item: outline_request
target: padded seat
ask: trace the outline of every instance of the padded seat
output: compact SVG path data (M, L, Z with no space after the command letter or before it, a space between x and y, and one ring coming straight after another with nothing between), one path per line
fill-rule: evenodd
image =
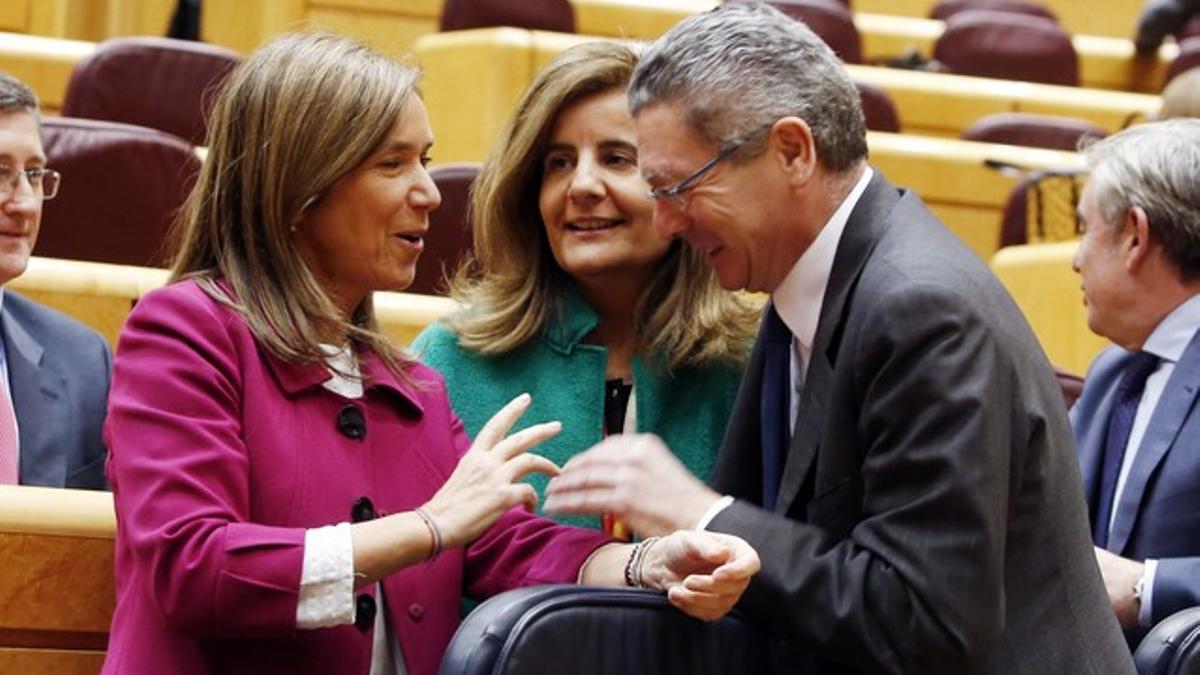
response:
M1049 19L1057 23L1057 17L1051 9L1041 4L1019 0L941 0L930 10L930 18L944 21L963 11L980 10L1008 12L1033 16Z
M1138 675L1197 675L1200 671L1200 606L1180 611L1168 617L1154 626L1137 647L1134 654L1135 665Z
M900 118L896 108L889 95L883 89L871 84L856 80L854 84L858 90L867 128L872 131L878 131L898 134L901 130Z
M148 127L176 135L196 145L205 145L206 119L217 90L229 73L243 58L227 48L197 42L154 37L114 38L100 43L93 54L76 65L69 82L62 108L64 116L120 122Z
M424 239L425 248L419 261L414 279L407 292L425 294L444 294L446 290L445 277L453 274L459 263L472 246L473 240L469 216L470 188L480 170L480 163L457 163L435 166L430 169L430 173L441 194L441 206L429 214L429 230Z
M1091 123L1077 118L1021 113L998 113L983 117L964 131L961 136L964 140L1025 146L1070 151L1076 151L1083 139L1098 139L1107 136L1106 131Z
M1054 21L1040 17L998 11L968 10L951 16L945 23L945 30L935 43L933 56L949 71L957 74L1073 86L1079 84L1079 68L1078 57L1069 35Z
M837 0L768 0L768 3L783 13L804 23L834 50L838 57L847 63L862 63L861 38L847 5ZM726 4L757 2L762 0L726 0Z
M158 267L166 265L165 239L171 223L190 190L201 165L191 145L178 137L148 128L112 122L50 117L42 121L42 132L48 166L63 173L63 183L56 198L46 202L35 252L39 256Z
M627 675L708 675L770 672L769 656L776 651L766 637L735 612L711 623L690 618L669 604L663 594L644 590L571 586L541 586L505 592L483 603L467 617L457 631L443 658L439 675Z
M439 24L440 31L451 31L504 26L567 33L575 33L574 12L568 0L445 0Z

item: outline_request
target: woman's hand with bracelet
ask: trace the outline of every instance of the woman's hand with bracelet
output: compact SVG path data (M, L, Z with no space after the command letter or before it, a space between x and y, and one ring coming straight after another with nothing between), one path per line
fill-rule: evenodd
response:
M560 472L556 464L541 456L528 453L529 449L559 433L562 425L557 421L533 425L511 435L507 433L531 404L531 396L522 394L511 401L492 417L479 433L470 449L463 456L447 481L421 509L433 521L440 537L441 548L452 548L465 545L477 538L504 513L514 506L524 504L531 510L536 506L537 496L533 486L518 481L530 473L543 473L553 476Z

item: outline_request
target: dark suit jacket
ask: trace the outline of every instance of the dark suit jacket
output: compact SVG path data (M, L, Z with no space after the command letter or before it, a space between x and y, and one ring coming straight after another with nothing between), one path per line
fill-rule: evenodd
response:
M739 498L711 522L710 529L740 534L758 550L764 566L744 597L744 608L778 633L777 668L785 672L904 674L1133 673L1133 666L1109 604L1094 559L1064 405L1047 360L1016 306L984 264L930 214L915 194L899 191L877 173L851 214L838 247L801 396L800 410L774 514L760 510L759 394L764 363L759 338L714 472L715 489Z
M0 314L0 331L3 335L10 387L19 428L20 454L20 483L26 485L96 489L107 489L104 467L106 453L101 434L106 408L111 366L110 351L100 335L77 321L6 289Z
M1152 595L1152 618L1156 622L1179 610L1200 604L1200 413L1195 408L1200 377L1200 333L1194 335L1172 373L1155 408L1124 487L1110 531L1109 549L1124 557L1139 560L1159 558ZM1088 505L1096 502L1103 447L1115 390L1131 353L1114 346L1099 355L1090 367L1082 395L1070 412ZM1138 640L1144 631L1130 631L1130 641Z

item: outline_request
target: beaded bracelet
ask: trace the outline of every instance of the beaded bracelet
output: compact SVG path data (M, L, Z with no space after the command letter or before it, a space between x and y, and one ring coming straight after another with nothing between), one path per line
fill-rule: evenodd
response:
M425 561L432 562L439 556L443 549L443 540L440 529L432 517L427 514L422 508L419 507L412 510L423 522L429 531L431 538L431 552L426 556Z
M626 585L630 587L643 588L647 587L644 581L643 570L645 554L649 549L658 539L658 537L650 537L634 545L624 568L624 578Z

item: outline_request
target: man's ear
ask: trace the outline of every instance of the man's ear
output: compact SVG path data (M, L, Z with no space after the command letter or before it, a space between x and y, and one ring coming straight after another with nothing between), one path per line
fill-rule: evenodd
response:
M777 121L770 130L768 140L769 150L775 153L781 167L789 177L789 181L799 186L807 183L816 171L817 161L815 142L811 129L807 122L797 117L784 117Z
M1120 243L1127 271L1134 274L1148 260L1151 243L1151 234L1147 215L1141 207L1131 206L1126 212L1122 228Z

